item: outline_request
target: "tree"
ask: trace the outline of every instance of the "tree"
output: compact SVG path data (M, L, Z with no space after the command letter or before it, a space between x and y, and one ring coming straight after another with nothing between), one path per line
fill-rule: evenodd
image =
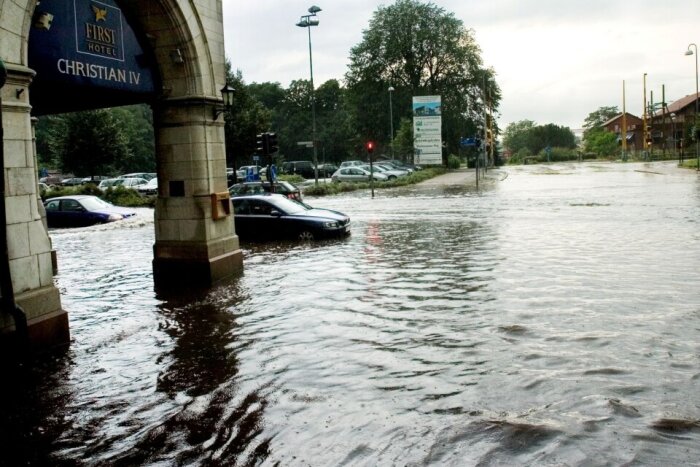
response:
M602 129L604 123L620 114L617 106L603 106L588 115L583 123L584 131L583 140L587 138L589 132L596 129Z
M526 149L532 154L537 154L547 147L576 148L575 134L567 127L561 127L553 124L537 125L532 121L528 120L521 121L509 124L504 133L504 145L510 149L513 153L517 153L522 149Z
M522 121L510 123L506 128L504 132L503 141L504 146L508 148L513 154L524 148L530 148L532 144L530 140L532 136L532 131L536 126L534 121L528 120L520 120Z
M66 114L64 119L65 131L62 135L54 135L57 139L57 147L60 151L60 162L59 166L62 171L73 173L77 176L89 176L115 172L122 162L128 160L131 156L127 135L122 121L116 118L114 113L107 109L95 110Z
M225 117L226 147L226 154L227 166L236 168L251 163L251 157L256 148L256 135L270 130L271 114L251 93L245 83L240 70L233 73L229 62L227 60L226 67L227 83L235 89L232 109L227 111Z
M594 128L589 131L588 135L584 141L584 147L586 152L594 153L602 157L612 156L620 152L617 140L617 135L614 133L601 128Z
M500 90L496 84L494 71L483 67L480 50L471 31L450 13L432 3L423 3L417 0L397 0L393 5L379 7L375 12L361 42L351 49L349 70L346 75L349 103L356 131L360 136L386 142L389 134L388 86L393 86L394 124L404 118L411 118L411 100L413 95L442 95L443 134L448 146L448 152L456 152L460 136L473 134L484 127L484 109L487 98L496 109L500 100Z

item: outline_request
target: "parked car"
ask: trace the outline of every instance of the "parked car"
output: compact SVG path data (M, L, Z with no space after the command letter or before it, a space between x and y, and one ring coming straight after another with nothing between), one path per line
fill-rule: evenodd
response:
M145 195L153 195L157 194L158 190L158 181L157 177L153 178L144 184L137 186L137 190L140 194Z
M365 165L367 163L366 162L358 160L352 160L348 161L344 161L341 163L339 168L343 168L355 166Z
M121 187L128 188L137 189L138 186L146 184L147 180L143 178L118 178L112 185L112 187L123 186Z
M327 163L323 163L318 165L318 171L319 177L328 178L332 176L332 175L339 167L334 164Z
M82 184L82 178L76 177L72 177L70 178L66 178L62 180L61 179L60 185L63 186L76 186Z
M309 161L289 161L283 163L281 169L281 173L286 174L294 174L299 175L306 179L311 179L315 178L315 171L313 163Z
M81 179L81 184L87 184L91 183L95 185L99 185L100 182L107 179L110 177L104 176L91 176L89 177L85 177Z
M138 173L132 173L120 175L118 178L141 178L146 180L147 181L153 178L157 178L157 173L152 173L140 172Z
M314 208L305 204L287 198L278 194L262 194L236 197L232 199L234 210L235 231L241 239L251 241L258 241L278 239L296 239L304 241L327 238L342 237L350 234L350 218L346 215L336 211Z
M374 165L370 168L370 165L356 166L370 172L370 169L372 169L372 171L380 173L386 176L388 180L393 180L398 178L398 177L407 175L407 172L388 168L378 164L372 164Z
M116 221L136 215L136 213L132 210L115 206L95 196L87 195L76 195L51 198L44 203L46 214L47 223L49 227L79 227Z
M230 196L238 196L267 193L271 192L271 190L269 182L255 181L257 182L246 182L233 185L229 188ZM285 181L278 181L274 183L275 192L295 201L302 201L302 195L300 190L296 186L289 182Z
M103 180L99 182L98 188L101 190L105 190L110 187L114 185L120 179L116 178L108 178L110 179Z
M350 166L348 167L340 168L331 177L334 182L364 182L369 181L371 175L375 181L384 181L388 180L388 176L376 171L372 175L369 171L357 166Z

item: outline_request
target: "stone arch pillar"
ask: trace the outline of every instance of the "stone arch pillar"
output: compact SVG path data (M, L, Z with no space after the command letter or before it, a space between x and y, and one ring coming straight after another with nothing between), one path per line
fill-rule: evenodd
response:
M167 286L174 280L206 285L236 274L242 267L242 256L234 229L227 193L223 118L214 119L214 108L222 103L219 91L225 84L225 65L221 0L117 0L127 17L145 34L154 57L163 88L153 104L159 186L155 216L156 230L153 266L156 285ZM27 65L28 36L37 0L0 0L0 55L9 70L8 83L1 89L3 117L6 174L5 200L8 216L10 266L16 301L26 311L32 343L46 345L63 344L69 341L67 313L61 308L59 292L53 284L52 249L38 196L36 156L29 100L30 84L34 73ZM0 345L13 327L12 320L4 311L0 316Z
M153 266L157 286L180 282L210 284L235 273L242 268L242 254L234 230L230 201L226 201L227 189L224 126L223 117L215 118L214 109L221 104L220 90L225 84L225 64L221 0L196 0L187 2L171 0L122 0L120 4L127 14L147 36L156 60L163 87L161 95L154 107L154 120L159 191L155 214L156 230Z

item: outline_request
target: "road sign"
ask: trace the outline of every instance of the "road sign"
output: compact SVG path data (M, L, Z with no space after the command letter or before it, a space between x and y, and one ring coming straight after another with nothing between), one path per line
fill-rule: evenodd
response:
M296 143L299 146L303 146L308 148L312 148L313 146L313 141L301 141Z

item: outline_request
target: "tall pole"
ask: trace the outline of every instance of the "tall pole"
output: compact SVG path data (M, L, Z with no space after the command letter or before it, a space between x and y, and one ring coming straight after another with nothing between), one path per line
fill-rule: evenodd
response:
M627 155L627 130L626 111L626 107L625 82L623 79L622 101L623 99L622 126L621 136L622 138L622 160L625 161L627 160L626 153Z
M393 117L393 111L392 94L395 89L392 85L388 89L389 97L390 119L390 143L391 155L392 161L394 158L394 140Z
M695 49L694 53L695 57L695 82L696 86L695 103L695 120L693 128L695 133L694 135L696 142L697 171L700 171L700 151L699 146L700 142L698 139L698 93L698 52L696 43L690 43L686 52L686 55L693 55L693 51L691 49L691 45Z
M307 27L308 31L309 52L310 64L311 101L312 109L312 131L313 153L313 157L315 177L315 184L318 185L318 172L317 151L316 128L316 115L315 94L315 90L313 76L312 48L311 37L311 27Z
M315 94L315 90L313 76L312 45L311 38L311 27L319 25L319 21L315 17L317 12L321 12L321 7L313 6L308 9L309 14L301 16L301 21L295 25L302 27L306 27L308 31L309 57L310 69L311 99L312 113L312 132L313 154L313 159L315 179L315 184L318 185L318 162L317 151L316 128L316 117Z
M643 78L643 114L642 112L643 118L643 146L642 144L643 152L643 156L646 157L645 153L647 149L647 135L648 131L647 124L647 112L646 89L646 79L647 73L644 73Z

